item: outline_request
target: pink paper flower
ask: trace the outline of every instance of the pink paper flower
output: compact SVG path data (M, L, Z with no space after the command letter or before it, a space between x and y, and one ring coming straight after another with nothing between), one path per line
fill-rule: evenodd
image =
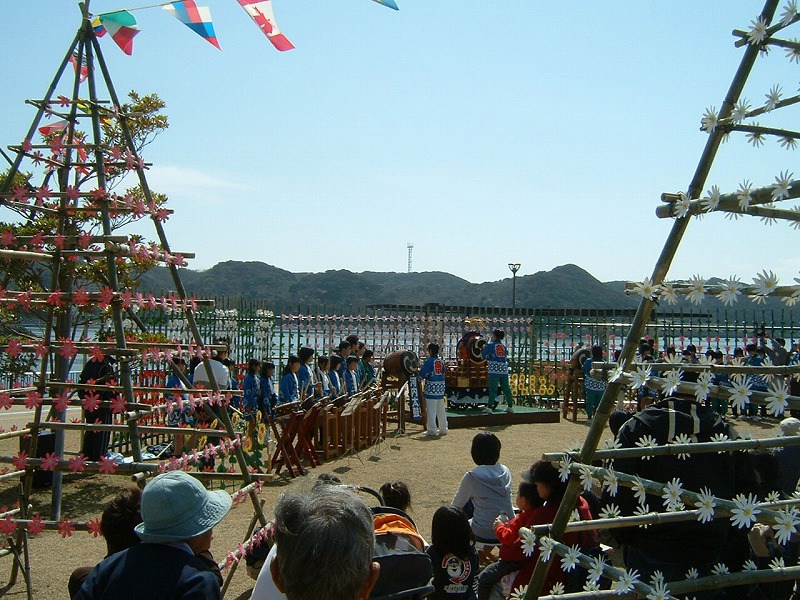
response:
M116 414L125 411L127 406L127 402L121 394L116 394L111 401L111 405L112 413Z
M57 411L61 412L66 411L70 404L69 391L65 390L56 397L54 401L54 406Z
M51 452L46 454L41 463L41 468L46 471L54 471L58 465L59 461L59 456L53 452Z
M6 516L4 519L0 520L0 533L5 537L12 537L15 533L17 528L17 524L10 516Z
M100 347L96 345L90 347L89 352L92 362L102 362L105 360L105 356Z
M27 528L29 535L36 536L40 534L45 528L43 519L39 513L36 513L31 519L30 523L28 523Z
M100 396L93 390L88 390L82 401L82 405L85 411L93 412L97 410L99 406L100 400Z
M6 390L0 390L0 408L7 410L13 406L13 400L11 394Z
M87 523L87 530L94 538L98 537L102 535L100 519L96 518L90 519Z
M72 472L76 473L84 471L88 463L87 459L82 453L69 461L69 467Z
M77 349L73 340L69 338L59 338L59 342L61 343L61 347L59 349L59 355L63 357L68 359L72 359L77 353Z
M35 409L41 405L42 401L42 396L36 391L31 391L26 394L25 400L25 404L26 408L31 409Z
M99 472L103 474L113 474L117 470L117 466L116 462L111 457L104 456L99 459L98 468Z
M75 529L73 522L65 518L61 518L63 519L59 522L58 529L59 534L64 538L70 537L73 533Z
M27 463L28 456L26 451L20 451L17 455L12 458L12 463L17 471L25 470Z

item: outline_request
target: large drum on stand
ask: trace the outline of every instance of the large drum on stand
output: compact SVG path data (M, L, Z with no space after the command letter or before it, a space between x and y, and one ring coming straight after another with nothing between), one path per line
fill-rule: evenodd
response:
M447 364L446 379L446 394L449 406L456 409L463 409L486 405L488 398L488 382L487 361L482 357L481 352L487 342L479 332L472 330L464 333L457 345L457 362Z

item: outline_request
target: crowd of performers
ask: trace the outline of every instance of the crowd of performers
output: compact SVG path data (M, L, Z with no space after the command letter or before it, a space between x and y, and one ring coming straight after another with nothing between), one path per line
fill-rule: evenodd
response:
M786 340L778 337L770 338L762 331L755 342L734 348L730 354L709 348L704 355L704 362L717 365L762 366L768 365L779 366L800 364L800 342L793 342L787 350ZM592 418L606 388L606 381L592 374L594 362L605 362L606 356L604 348L598 344L588 348L580 344L569 361L568 384L573 390L582 380L587 418ZM701 360L696 345L690 344L680 351L671 345L661 351L657 350L654 338L641 339L635 359L639 364L656 363L670 363L679 368L683 364L699 364ZM726 399L708 397L705 401L706 406L721 415L727 415L729 410L734 418L756 419L767 417L767 406L751 403L740 412L737 406L730 406ZM658 391L642 386L637 392L636 406L639 411L660 398ZM767 392L769 385L768 377L758 374L746 375L745 380L752 391ZM712 373L711 385L731 387L733 383L731 377L724 373ZM699 372L683 371L681 381L697 383ZM792 378L788 381L790 393L794 395L800 394L800 382ZM614 352L613 360L617 363L621 350ZM783 378L779 377L778 383L782 385Z

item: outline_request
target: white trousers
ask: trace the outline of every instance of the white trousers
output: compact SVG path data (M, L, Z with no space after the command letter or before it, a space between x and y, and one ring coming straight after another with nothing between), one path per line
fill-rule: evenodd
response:
M438 420L438 432L445 435L448 431L448 427L446 415L445 403L445 399L434 400L426 398L427 424L427 433L433 435L437 434L437 418Z

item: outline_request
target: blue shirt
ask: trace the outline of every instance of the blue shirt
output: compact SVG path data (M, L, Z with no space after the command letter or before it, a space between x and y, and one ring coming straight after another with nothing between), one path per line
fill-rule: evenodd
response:
M419 378L426 381L424 393L426 399L435 400L440 400L444 397L445 389L445 365L441 358L437 356L431 356L425 360L419 374Z
M314 384L315 383L311 367L307 364L302 364L297 374L298 388L300 392L305 391L305 399L314 395Z
M492 341L484 346L481 352L481 356L488 361L488 374L491 376L508 376L508 369L506 347L500 342Z
M299 400L299 395L298 379L296 375L290 371L281 378L279 389L279 403L284 403L295 402Z
M357 393L359 388L358 374L358 370L347 370L345 374L345 379L348 395L351 396Z
M328 373L331 389L331 394L334 396L339 396L341 393L341 384L338 373L331 369Z
M248 373L245 377L243 383L243 401L242 408L245 419L251 419L259 407L259 401L261 397L261 377Z

